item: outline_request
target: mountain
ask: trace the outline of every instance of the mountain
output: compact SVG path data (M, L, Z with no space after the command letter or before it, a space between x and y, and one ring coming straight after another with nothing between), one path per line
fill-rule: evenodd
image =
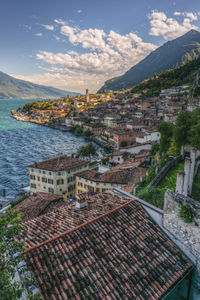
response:
M22 98L33 99L37 98L44 99L55 98L71 96L76 96L81 94L78 93L66 91L65 91L51 87L36 84L22 80L17 79L2 72L0 72L0 99L24 99Z
M166 42L166 43L152 52L144 59L134 66L123 75L119 77L116 77L106 81L104 85L98 92L102 92L106 89L113 90L119 90L123 88L130 88L148 78L153 76L155 72L156 74L176 67L184 62L186 62L198 57L200 54L200 32L192 30L180 37L171 41Z
M155 75L151 78L145 80L141 83L133 87L131 91L133 93L141 93L143 97L148 97L157 96L160 94L161 90L185 85L185 93L191 95L191 93L195 97L200 95L200 55L199 57L181 65L174 69L171 69L161 73L159 75Z

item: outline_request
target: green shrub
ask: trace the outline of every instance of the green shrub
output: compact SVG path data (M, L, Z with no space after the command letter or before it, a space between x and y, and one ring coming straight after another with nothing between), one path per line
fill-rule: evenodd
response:
M180 204L180 209L179 216L183 219L185 223L191 223L193 221L195 214L193 211L188 205L184 204Z
M164 198L162 192L162 190L156 187L153 187L149 189L144 189L138 192L137 197L138 197L147 202L161 209L163 209Z
M14 201L9 203L11 206L12 207L16 206L18 204L30 196L26 195L28 194L25 194L23 195L18 199Z
M106 158L102 158L101 161L103 165L106 165L108 163L109 159L108 157L104 157Z

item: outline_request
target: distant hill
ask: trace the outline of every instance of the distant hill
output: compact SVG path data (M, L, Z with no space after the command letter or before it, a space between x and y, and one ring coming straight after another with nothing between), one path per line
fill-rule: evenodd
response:
M198 57L200 54L200 32L192 30L180 37L171 41L169 41L151 53L144 59L140 62L134 66L123 75L119 77L113 78L105 82L104 86L97 92L102 92L106 89L113 90L119 90L123 88L130 88L148 78L153 76L155 72L156 74L165 71L169 69L175 68L181 64L181 63L186 62Z
M131 91L133 93L140 93L144 96L149 97L154 96L158 96L161 90L184 85L189 85L189 91L190 95L193 91L193 96L197 96L200 95L200 89L197 84L196 89L194 85L196 81L197 75L198 72L199 74L200 66L200 57L199 57L174 69L171 69L161 73L159 75L155 75L151 78L145 80L141 83L133 87Z
M0 99L25 99L23 98L32 99L44 99L55 98L81 95L78 93L67 91L65 91L51 87L35 84L30 82L17 79L2 72L0 72Z

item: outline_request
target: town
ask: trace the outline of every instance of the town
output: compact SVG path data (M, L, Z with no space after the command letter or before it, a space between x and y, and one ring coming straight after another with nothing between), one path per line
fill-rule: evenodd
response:
M39 291L44 298L65 299L95 295L122 298L125 292L129 298L148 299L152 297L159 299L167 294L170 299L178 299L185 289L190 293L189 285L193 279L192 289L193 293L198 293L199 272L193 269L198 259L200 254L199 242L199 221L200 207L197 194L195 179L198 175L200 163L200 151L192 145L182 145L179 153L177 149L171 150L172 145L168 146L168 155L158 154L164 140L162 124L179 124L179 113L194 114L200 105L199 98L188 98L189 86L185 85L160 91L159 96L146 98L129 90L118 92L107 91L103 94L90 95L87 88L85 96L48 101L40 101L26 104L24 107L12 112L13 117L19 120L33 122L83 136L88 140L89 144L70 156L64 154L28 165L30 186L26 193L13 206L21 212L22 230L17 238L19 242L25 242L25 259L19 266L19 271L26 266L34 274L35 282L29 288L32 294L36 295ZM110 274L98 275L93 267L94 263L102 265L108 263ZM172 185L161 188L171 171L175 177ZM133 259L129 255L129 247L138 248ZM141 268L136 266L136 262L141 260L142 254L144 263L141 274ZM144 288L146 280L144 274L148 274L152 279L148 281L148 290ZM156 276L150 265L152 261L157 267ZM124 268L123 275L118 275L118 265ZM107 151L96 151L95 144L99 145ZM143 251L143 246L150 255L150 260ZM94 240L93 233L97 230L99 235ZM64 272L69 275L66 282L63 276ZM114 227L110 225L114 217L116 223ZM80 259L77 261L72 259L76 254ZM152 194L161 191L157 198ZM54 261L56 261L57 267L53 272ZM157 255L150 254L153 248ZM111 253L111 249L117 249L117 252ZM132 225L136 230L129 231ZM119 283L119 289L113 288ZM178 246L184 254L179 253ZM133 272L135 280L130 277ZM66 250L69 246L71 254ZM176 282L176 289L172 288ZM81 251L85 248L86 254ZM99 284L95 283L98 277ZM98 249L98 255L94 255ZM129 278L128 283L123 284ZM85 286L87 280L87 290Z
M7 65L7 74L0 71L0 193L0 300L65 300L69 299L136 300L200 300L200 294L200 34L197 30L200 14L197 9L192 14L184 4L175 10L176 4L168 2L157 5L157 9L148 10L145 1L131 4L126 1L119 3L112 1L85 4L61 0L60 6L52 1L44 8L40 2L21 6L19 2L12 12L37 5L38 10L20 14L20 23L16 25L11 17L1 18L6 31L12 23L12 33L17 27L16 36L10 39L10 31L5 35L20 56L9 56L12 51L4 48L8 41L2 35L3 64ZM22 29L24 41L18 32ZM48 8L52 12L47 19ZM160 13L161 5L166 9ZM116 11L111 17L113 6Z

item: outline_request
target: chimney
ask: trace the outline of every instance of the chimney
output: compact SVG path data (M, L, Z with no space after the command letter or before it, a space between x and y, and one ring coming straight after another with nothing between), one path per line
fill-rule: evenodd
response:
M77 195L76 198L76 203L75 210L79 210L85 208L86 206L86 196L84 195Z

